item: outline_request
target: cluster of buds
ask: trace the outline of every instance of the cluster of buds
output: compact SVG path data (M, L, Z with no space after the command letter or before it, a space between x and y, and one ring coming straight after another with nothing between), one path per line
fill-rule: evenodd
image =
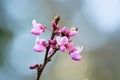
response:
M60 27L58 24L58 23L60 19L59 15L58 17L57 15L52 22L51 24L52 26L52 33L51 38L47 41L44 39L42 39L38 36L40 35L47 30L49 30L48 28L41 24L36 22L36 20L33 20L32 23L33 27L31 31L32 34L36 35L36 39L34 48L32 49L37 52L43 52L46 48L46 55L45 57L50 59L56 52L56 51L60 50L62 52L66 52L70 55L72 59L76 61L80 61L82 58L80 54L83 49L82 45L81 47L77 46L76 48L72 42L72 37L76 35L78 33L78 29L74 27L71 27L71 29L69 29L66 27ZM40 65L36 64L38 65L30 66L30 69L34 69L38 67Z

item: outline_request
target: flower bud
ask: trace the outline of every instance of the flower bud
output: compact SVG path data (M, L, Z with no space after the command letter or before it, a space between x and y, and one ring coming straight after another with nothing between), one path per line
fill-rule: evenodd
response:
M37 69L39 66L39 64L34 64L33 66L29 66L30 69Z
M54 17L54 21L57 25L60 19L60 16L56 16Z
M56 40L49 40L49 44L51 45L55 45L57 43Z

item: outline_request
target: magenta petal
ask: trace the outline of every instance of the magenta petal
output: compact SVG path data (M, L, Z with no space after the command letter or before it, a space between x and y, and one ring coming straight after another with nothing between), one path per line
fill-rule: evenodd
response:
M62 46L61 45L59 49L61 50L59 51L65 52L66 51L66 47L63 45Z
M47 47L47 45L46 41L42 41L42 45L45 47Z
M45 26L41 24L38 24L38 26L42 31L43 29L43 33L45 29Z
M65 32L69 30L65 27L64 26L61 30L61 32Z
M80 54L76 53L72 53L70 54L72 59L76 61L79 61L83 58L82 57Z
M76 35L78 32L76 31L70 31L69 36L71 36L71 37Z
M74 45L73 43L70 43L66 45L68 50L72 49Z
M45 27L41 24L35 22L37 21L35 20L32 21L33 27L33 29L31 31L32 34L39 35L43 32L45 31Z
M59 29L61 27L58 25L53 21L52 21L52 25L54 29Z
M54 29L57 29L58 27L54 21L52 21L52 25Z
M48 54L54 53L53 52L53 48L51 46L48 52Z
M74 48L72 48L69 50L69 54L70 54L76 51L76 48L72 47Z
M50 45L55 45L56 44L56 40L48 40Z
M44 46L36 44L34 48L33 47L34 51L39 52L43 52L45 48Z
M61 44L63 44L64 45L68 43L68 38L65 36L61 38Z
M39 35L40 33L41 32L33 28L31 31L32 34Z
M56 40L58 45L61 45L62 44L61 39L58 35L56 38Z
M70 38L68 38L68 42L72 42L72 39Z

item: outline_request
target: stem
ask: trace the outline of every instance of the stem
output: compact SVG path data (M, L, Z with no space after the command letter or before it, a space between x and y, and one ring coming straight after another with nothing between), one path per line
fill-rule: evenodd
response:
M43 66L39 67L41 66L38 67L37 74L37 79L35 80L39 80L43 71L44 68L48 62L47 60L48 52L50 47L48 45L46 52L44 60Z
M43 65L38 67L37 70L37 76L36 80L40 80L41 76L42 73L46 65L51 59L58 49L55 49L53 53L48 57L48 52L50 48L50 45L47 46L49 47L47 47L45 56ZM56 24L57 25L60 19L60 17L59 16L55 16L54 21ZM53 29L51 37L51 40L53 40L56 34L55 31L55 29Z
M55 49L53 53L47 58L46 58L42 67L39 67L37 71L38 71L37 75L37 79L35 80L39 80L41 77L41 75L46 65L51 59L54 54L55 54L58 49ZM47 50L46 51L47 53Z
M41 77L42 71L43 73L44 68L47 63L45 62L43 66L41 66L43 67L38 69L37 79L35 80L39 80Z

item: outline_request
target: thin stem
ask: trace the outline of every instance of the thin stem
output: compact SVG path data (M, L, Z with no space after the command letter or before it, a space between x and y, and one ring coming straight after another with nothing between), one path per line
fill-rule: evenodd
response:
M47 47L45 56L43 65L38 67L37 72L37 76L36 80L40 80L41 76L42 73L46 65L51 59L58 49L55 49L53 53L48 57L48 52L50 48L50 45L47 46L49 47ZM57 25L60 19L59 15L58 17L57 15L54 19L54 21L56 24ZM53 29L51 37L51 40L53 40L56 34L55 31L55 29Z
M54 54L55 54L58 49L55 49L53 53L47 58L50 59L51 59Z
M47 60L48 52L50 47L48 46L46 50L46 52L43 65L42 67L38 67L37 74L37 79L35 80L39 80L43 71L43 70L46 65L48 61Z
M42 67L39 67L37 71L38 71L37 78L36 80L39 80L44 69L46 65L51 59L58 49L55 49L53 53L47 58L46 58ZM46 52L47 52L47 51L46 50Z
M38 69L37 79L35 80L39 80L41 77L41 75L44 69L46 64L48 63L46 62L44 62L44 66L43 64L42 68Z

